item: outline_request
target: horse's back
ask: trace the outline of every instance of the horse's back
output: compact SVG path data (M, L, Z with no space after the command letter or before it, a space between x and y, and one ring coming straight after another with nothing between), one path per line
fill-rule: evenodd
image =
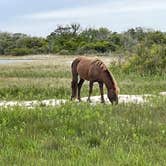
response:
M105 70L106 70L106 66L105 65L102 61L97 58L81 57L76 58L73 62L75 63L78 62L77 65L77 72L80 77L81 78L87 80L95 80L100 79L97 77L99 77L101 72Z
M83 57L79 57L79 61L80 60L77 66L77 71L80 77L81 78L86 80L90 80L89 79L88 75L91 64L93 61L93 59L91 58Z

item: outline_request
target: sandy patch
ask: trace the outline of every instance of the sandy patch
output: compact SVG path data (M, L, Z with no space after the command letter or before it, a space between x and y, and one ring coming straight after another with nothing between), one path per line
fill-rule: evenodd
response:
M166 96L166 92L161 92L158 94L165 96Z
M30 107L28 108L39 106L57 106L63 104L64 104L70 100L60 99L47 99L49 100L44 100L40 101L36 100L28 101L0 101L0 107L10 107L17 106ZM119 95L119 103L134 103L138 104L145 103L148 101L147 98L153 95ZM101 102L100 96L91 96L91 104L97 104ZM106 104L111 104L108 99L106 95L104 95L105 100ZM82 100L82 102L87 102L87 98L89 97L83 97Z

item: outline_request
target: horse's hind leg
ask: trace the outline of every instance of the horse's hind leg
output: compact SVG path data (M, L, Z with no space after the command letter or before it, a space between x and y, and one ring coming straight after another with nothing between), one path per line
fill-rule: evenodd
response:
M77 92L77 84L78 80L77 75L79 75L75 73L75 75L73 72L73 76L71 84L72 91L71 100L74 98L76 98Z
M81 101L80 93L82 85L83 85L84 81L84 79L80 79L79 83L78 84L78 100Z
M101 96L101 103L105 103L104 98L103 94L104 96L103 87L103 83L101 82L97 82L99 83L99 87Z
M91 102L90 98L93 88L93 81L90 81L89 86L89 95L87 101L90 102Z
M77 86L78 80L78 78L77 67L80 61L80 59L78 58L76 59L72 62L71 68L72 72L72 79L71 86L72 90L71 101L74 97L75 99L77 95L77 88L78 84Z

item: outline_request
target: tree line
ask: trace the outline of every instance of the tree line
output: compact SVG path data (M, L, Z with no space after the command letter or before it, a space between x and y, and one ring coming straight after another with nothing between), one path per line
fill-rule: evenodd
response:
M0 55L16 55L39 54L49 54L47 53L56 54L62 54L66 55L75 54L103 54L107 55L111 53L122 53L129 54L134 53L139 50L140 45L148 49L151 49L151 47L159 46L166 47L166 33L164 32L147 29L139 27L130 29L126 31L121 33L113 32L107 28L103 27L99 28L88 28L82 29L79 24L72 24L70 25L60 25L56 27L56 29L45 38L39 37L32 37L25 34L18 33L14 33L0 32Z

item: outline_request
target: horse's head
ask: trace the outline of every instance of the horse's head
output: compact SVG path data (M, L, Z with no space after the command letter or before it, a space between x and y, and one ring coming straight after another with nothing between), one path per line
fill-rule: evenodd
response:
M113 103L118 104L118 95L119 89L115 89L114 91L114 89L110 89L109 91L108 89L108 95L107 93L108 98L112 104L115 104Z
M108 98L112 104L118 104L118 99L119 87L118 87L116 82L112 74L113 73L110 73L107 69L105 72L106 76L105 74L106 78L105 76L105 82L108 92L107 94Z

